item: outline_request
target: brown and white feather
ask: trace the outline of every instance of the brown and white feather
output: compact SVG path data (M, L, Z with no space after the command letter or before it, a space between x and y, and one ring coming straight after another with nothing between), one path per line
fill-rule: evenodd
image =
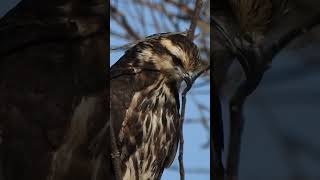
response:
M120 69L130 68L135 69L136 74L123 74L111 80L111 117L115 122L115 132L118 134L117 139L118 148L120 152L121 167L123 180L156 180L161 178L164 168L169 167L174 159L177 150L179 133L179 87L182 80L180 72L189 73L194 71L199 65L198 51L196 46L184 36L180 35L175 35L170 37L150 39L140 43L128 50L122 58L115 64L111 67L111 72Z

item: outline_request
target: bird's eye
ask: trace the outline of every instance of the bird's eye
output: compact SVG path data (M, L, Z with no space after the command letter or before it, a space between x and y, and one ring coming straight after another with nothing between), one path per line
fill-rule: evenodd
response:
M183 65L181 59L174 55L172 55L172 60L175 65L183 67Z
M176 66L173 68L177 71L181 71L181 69L177 66Z

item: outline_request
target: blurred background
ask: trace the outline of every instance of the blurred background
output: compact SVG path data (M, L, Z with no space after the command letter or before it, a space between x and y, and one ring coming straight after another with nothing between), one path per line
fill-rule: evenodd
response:
M179 32L187 30L190 25L192 12L194 8L195 0L111 0L110 25L110 48L118 47L137 40L142 39L147 36L153 34L167 32ZM185 178L189 179L206 180L210 179L210 149L209 144L210 120L210 85L209 72L202 77L198 79L189 93L187 99L184 129L184 137L185 143L184 150ZM199 35L195 42L200 49L202 58L205 63L209 63L210 45L210 28L209 24L210 6L210 1L204 1L201 13L201 19L198 23L198 27L196 30L196 35ZM173 164L169 169L165 170L162 179L167 180L175 180L179 179L178 152L176 158ZM110 55L111 60L110 65L114 64L124 53L124 50L113 50Z
M320 98L320 30L319 25L295 39L273 59L269 69L265 73L261 82L256 90L246 100L244 106L244 124L241 145L239 171L239 180L320 180L320 120L319 116ZM263 45L267 45L275 42L286 33L312 20L319 23L320 1L305 0L258 0L236 0L224 1L215 0L213 15L219 19L230 34L237 36L242 33L261 33L259 38L252 40ZM216 70L213 75L221 75L219 83L223 104L223 117L225 134L225 143L228 147L229 133L229 101L240 81L244 79L244 75L238 62L231 59L223 47L217 50L216 46L213 46L215 52L212 52L220 58L214 59L214 65L220 65L217 71L224 71L219 74ZM263 33L253 28L249 29L250 25L259 25L259 15L264 18L272 12L272 20L268 23L260 22L268 26ZM241 5L232 10L228 7L230 2L235 2ZM225 162L228 153L225 147L224 158ZM240 31L239 24L245 28ZM216 39L215 43L223 43ZM237 15L237 20L233 19ZM242 12L251 12L246 14Z
M319 116L320 108L320 38L320 28L316 28L313 33L303 37L303 39L311 38L314 39L302 47L294 48L287 48L276 57L273 61L272 66L266 73L260 85L257 89L248 99L244 107L244 112L245 124L242 139L239 170L239 180L320 180L320 141L319 136L320 120ZM223 104L224 112L225 138L227 141L228 129L229 125L228 118L228 102L224 99ZM318 37L311 37L314 35Z

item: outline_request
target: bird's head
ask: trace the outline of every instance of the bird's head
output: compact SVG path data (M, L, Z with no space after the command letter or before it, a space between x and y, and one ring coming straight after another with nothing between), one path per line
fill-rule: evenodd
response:
M129 50L131 53L135 53L136 61L134 66L142 67L145 69L160 71L166 79L175 81L177 82L186 81L186 83L190 83L192 77L196 71L197 71L201 64L199 53L197 46L190 40L185 36L181 34L165 35L152 35L156 37L146 39L139 43Z

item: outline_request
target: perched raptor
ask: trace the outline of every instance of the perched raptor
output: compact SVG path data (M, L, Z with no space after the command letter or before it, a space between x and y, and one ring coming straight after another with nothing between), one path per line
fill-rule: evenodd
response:
M115 137L120 156L119 159L122 173L121 178L125 180L156 180L161 178L164 168L169 167L174 159L177 149L179 138L179 89L182 81L189 82L192 76L200 66L199 53L196 45L185 36L180 34L162 34L152 36L130 48L111 68L111 115L111 119L114 123Z

